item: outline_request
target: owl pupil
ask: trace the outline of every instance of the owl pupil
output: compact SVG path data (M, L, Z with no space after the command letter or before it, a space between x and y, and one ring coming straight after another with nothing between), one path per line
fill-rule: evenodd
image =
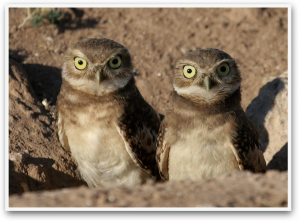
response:
M226 70L226 67L222 66L220 70L223 72L227 71Z
M82 65L83 63L82 59L81 61L80 59L78 62L79 65Z
M117 64L118 62L117 58L116 60L115 58L112 62L113 64Z
M188 73L192 73L192 70L190 69L187 70Z

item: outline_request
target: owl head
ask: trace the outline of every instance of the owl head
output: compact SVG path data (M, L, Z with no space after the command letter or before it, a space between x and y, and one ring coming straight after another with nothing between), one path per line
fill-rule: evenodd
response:
M220 50L208 48L210 49L197 49L188 53L176 63L175 72L173 83L174 91L181 96L193 101L208 104L222 100L230 96L235 92L240 89L241 79L240 74L234 59L226 53Z
M125 86L133 76L133 67L131 61L131 57L127 49L120 44L112 40L101 38L93 38L91 39L87 39L80 41L68 49L65 56L65 61L63 65L62 77L64 81L66 81L73 87L86 93L98 96L109 94Z

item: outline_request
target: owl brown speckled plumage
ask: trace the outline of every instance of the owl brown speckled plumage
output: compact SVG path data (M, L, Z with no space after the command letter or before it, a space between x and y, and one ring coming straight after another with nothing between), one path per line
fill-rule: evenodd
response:
M78 169L82 177L90 187L99 186L131 186L143 183L149 178L160 179L155 159L157 135L159 128L161 117L143 98L135 84L130 54L126 48L118 43L108 39L87 39L77 43L68 49L66 53L62 74L63 81L60 93L57 100L59 139L64 148L71 151L72 155L78 164Z
M240 104L241 98L240 86L241 82L240 74L234 59L224 52L216 49L198 49L188 53L184 57L177 62L173 82L173 107L161 123L157 146L157 161L162 179L167 180L194 179L192 180L211 178L227 172L235 170L249 170L253 172L265 172L266 168L266 164L260 145L258 132L254 126L246 116Z

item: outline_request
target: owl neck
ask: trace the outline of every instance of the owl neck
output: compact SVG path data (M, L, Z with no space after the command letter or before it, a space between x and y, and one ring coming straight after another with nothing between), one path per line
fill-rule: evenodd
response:
M61 92L62 96L67 97L72 94L74 100L75 97L76 99L82 103L88 103L96 101L97 102L110 102L116 100L125 100L127 99L135 93L139 93L138 89L136 87L135 83L135 79L132 77L125 86L114 91L108 94L99 96L90 94L83 91L74 89L71 84L67 81L63 81L63 87L61 87Z
M194 112L205 114L218 114L223 113L237 109L241 108L241 95L240 88L238 88L234 93L223 99L216 101L212 102L208 102L203 100L192 99L188 99L180 95L175 91L173 91L173 105L174 109L181 111L185 109L190 110Z
M135 84L135 80L133 76L129 81L124 87L117 90L113 95L115 98L125 97L129 97L130 96L134 93L139 93L139 92Z

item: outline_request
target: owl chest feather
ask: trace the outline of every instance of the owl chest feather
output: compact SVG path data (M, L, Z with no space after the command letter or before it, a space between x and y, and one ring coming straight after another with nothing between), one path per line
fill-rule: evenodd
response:
M143 170L135 164L126 150L124 142L117 129L118 125L117 122L122 113L122 108L117 104L105 104L101 105L97 104L90 104L79 111L71 110L68 112L73 114L64 116L64 128L69 144L72 155L78 164L78 168L83 178L88 184L90 186L110 186L119 185L130 186L144 182L147 176ZM76 119L76 124L75 122L70 119Z
M186 130L179 133L177 131L177 138L173 145L171 145L169 156L169 176L170 180L185 179L191 179L195 180L200 179L211 178L223 173L232 171L238 167L235 157L232 151L232 145L230 140L231 126L230 122L213 126L209 125L209 118L204 120L198 119L193 122L193 126L182 127Z

